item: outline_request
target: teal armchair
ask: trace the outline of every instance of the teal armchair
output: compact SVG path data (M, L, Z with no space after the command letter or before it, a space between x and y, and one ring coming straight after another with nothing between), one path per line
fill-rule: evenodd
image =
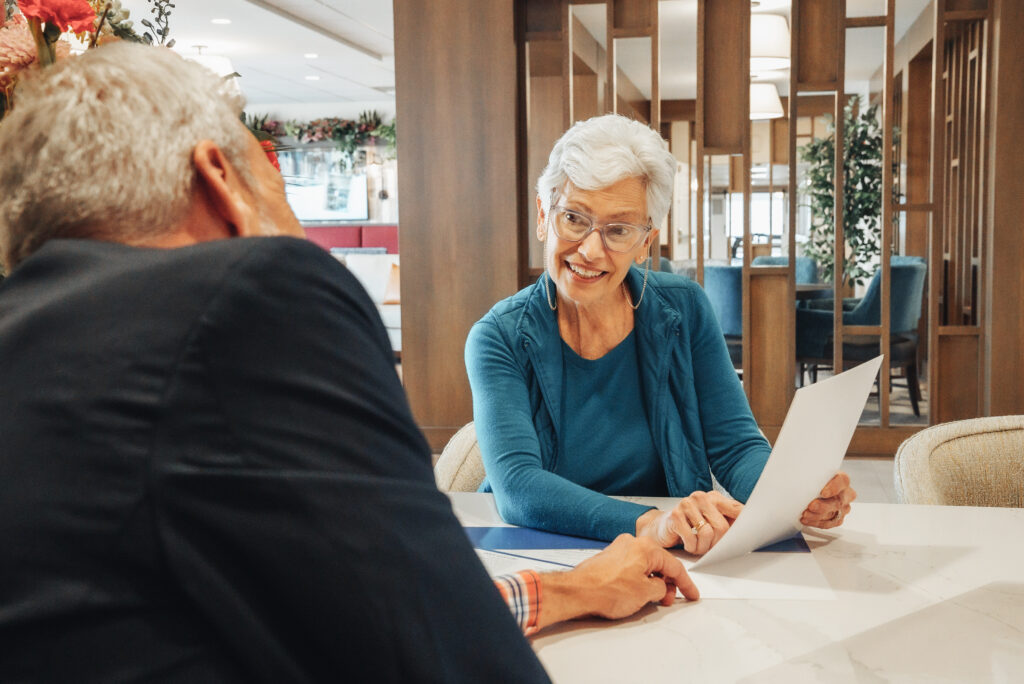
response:
M918 325L920 318L927 268L923 260L916 256L891 259L890 316L890 341L889 358L890 366L901 366L906 376L912 405L915 415L919 415L920 388L917 373ZM796 354L802 376L805 368L810 367L812 378L816 376L817 366L832 366L834 320L832 310L808 309L796 311ZM880 272L876 272L872 279L864 296L851 310L843 312L843 325L881 325L881 295ZM850 336L844 338L843 351L844 365L855 365L876 356L879 350L877 338L873 336Z

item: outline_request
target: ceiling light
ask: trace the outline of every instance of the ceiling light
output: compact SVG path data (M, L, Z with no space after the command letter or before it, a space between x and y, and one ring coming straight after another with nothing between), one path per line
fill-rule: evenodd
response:
M318 58L318 54L316 53L306 53L302 56L307 59L316 59Z
M224 18L216 18L211 20L211 23L219 25L228 25L232 23L230 19Z
M790 35L787 22L784 16L770 14L752 14L751 19L751 34L750 65L751 71L763 71L781 69L788 69L790 65Z
M320 76L316 75L308 75L304 77L306 81L307 80L312 81L316 81L320 80Z
M750 88L750 120L758 120L780 118L784 116L782 104L776 86L770 83L751 83Z

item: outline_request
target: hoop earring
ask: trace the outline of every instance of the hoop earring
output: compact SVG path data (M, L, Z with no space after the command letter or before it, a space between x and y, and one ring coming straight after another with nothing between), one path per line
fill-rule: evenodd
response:
M548 267L549 258L546 253L547 250L545 248L544 267L545 265L544 280L544 286L547 303L551 311L557 311L557 299L553 302L552 302L548 285L550 279Z
M547 272L545 272L544 277L544 286L547 303L551 311L557 311L557 300L553 303L551 299L548 284L548 282L550 279Z
M633 310L637 310L641 304L644 296L648 279L649 267L649 259L645 267L643 285L639 300L634 304L630 295L629 296L628 288L625 288L625 282L623 284L629 305L631 306Z

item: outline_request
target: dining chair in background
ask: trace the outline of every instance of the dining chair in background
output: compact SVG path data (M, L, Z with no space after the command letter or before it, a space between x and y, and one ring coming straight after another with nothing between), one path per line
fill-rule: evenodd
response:
M906 379L914 414L919 417L921 393L917 370L918 340L918 324L920 320L927 268L921 257L893 257L890 264L890 337L889 358L890 367L900 367ZM833 310L807 308L796 310L796 355L802 381L805 370L809 371L812 381L816 380L817 368L832 366L832 356L834 321ZM879 270L873 277L864 296L851 310L843 312L843 325L876 326L881 322L881 283ZM843 348L844 366L849 367L874 358L879 352L878 336L851 335L844 337Z
M742 368L742 266L704 265L704 289L709 299L726 341L732 363L736 369Z
M917 433L903 442L896 453L894 461L894 481L898 503L938 505L1024 507L1024 415L969 419L932 426Z

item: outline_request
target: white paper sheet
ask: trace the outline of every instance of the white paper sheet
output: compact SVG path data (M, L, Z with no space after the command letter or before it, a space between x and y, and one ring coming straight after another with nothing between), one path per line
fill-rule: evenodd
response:
M694 567L694 563L684 560L684 565L700 592L702 599L762 599L785 600L835 600L835 594L814 557L811 553L786 553L760 552L739 557L714 565L715 572L704 572Z
M708 566L746 554L756 549L788 537L801 529L800 518L804 509L838 471L882 361L879 357L836 376L797 390L769 459L743 510L729 530L714 547L694 564L694 570L708 572ZM729 563L729 572L725 566L710 572L734 575L735 568Z

